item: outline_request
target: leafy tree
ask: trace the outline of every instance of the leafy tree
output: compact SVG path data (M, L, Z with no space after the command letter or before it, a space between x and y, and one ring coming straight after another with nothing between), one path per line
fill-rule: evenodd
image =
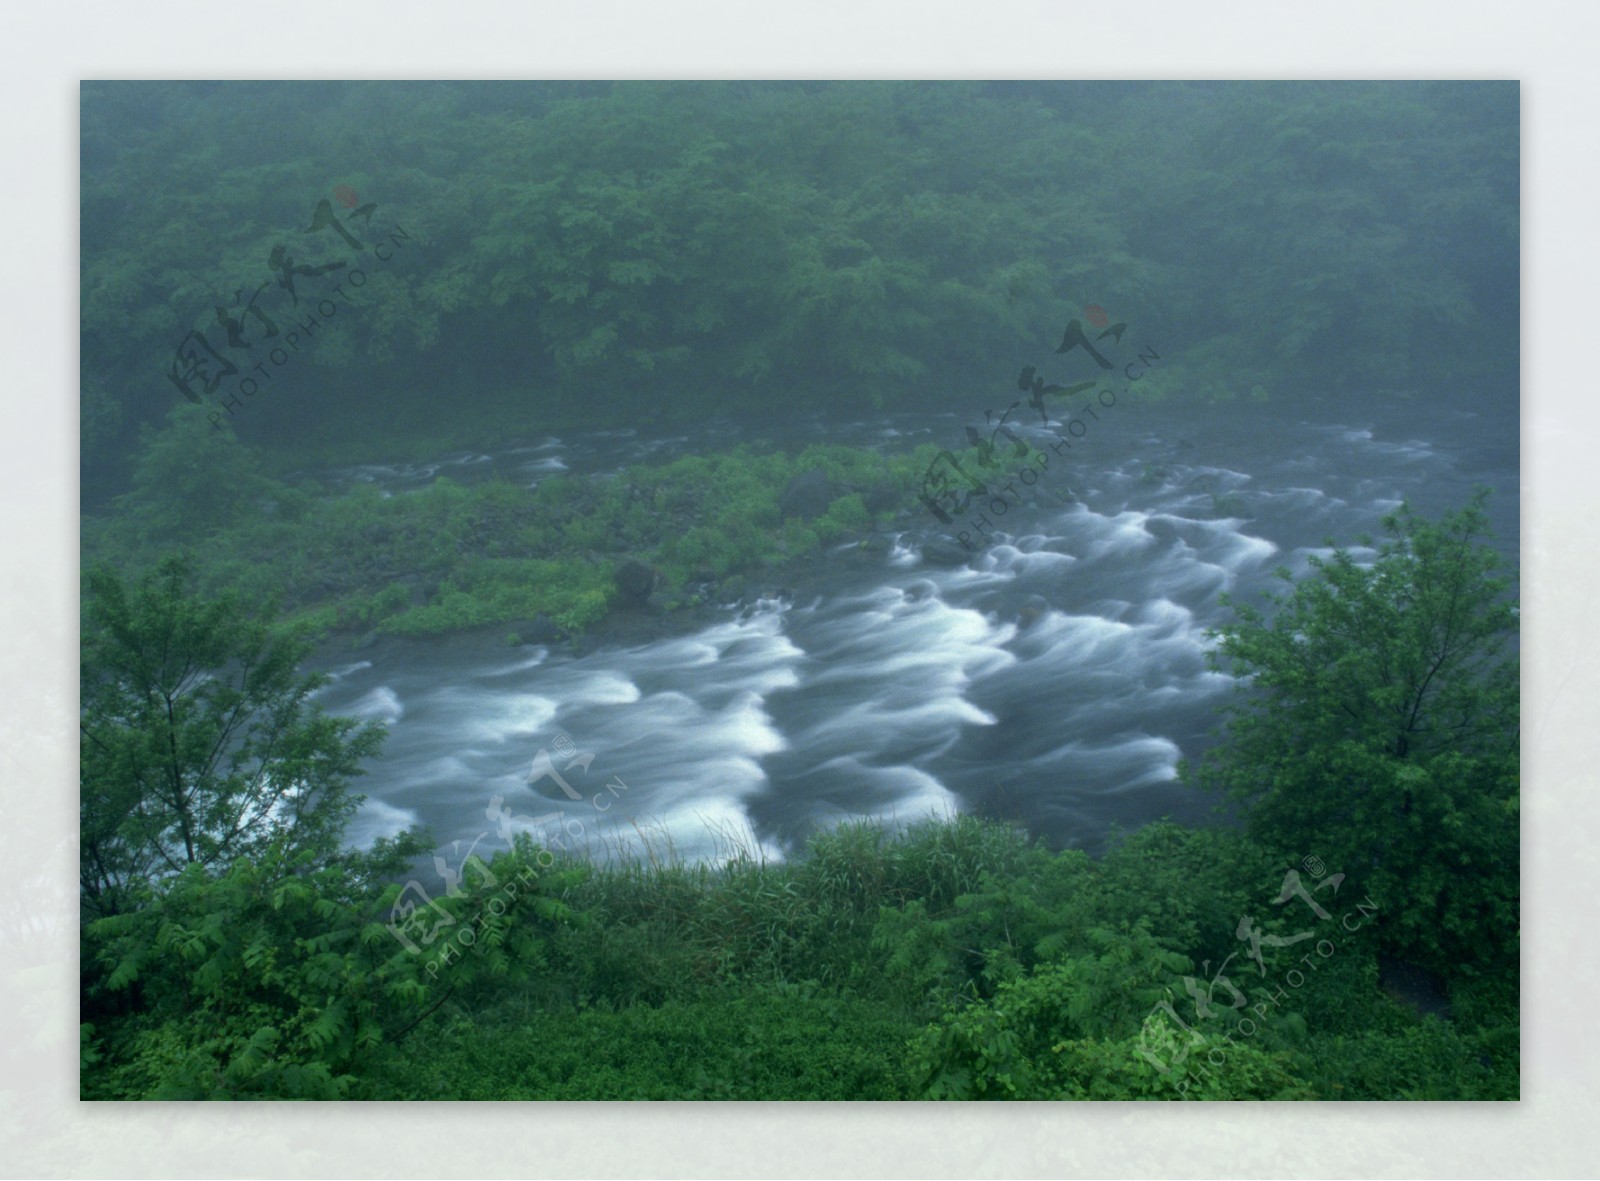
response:
M275 844L290 858L306 853L322 861L335 856L343 826L360 800L346 791L362 760L377 752L382 735L378 727L326 716L309 699L325 678L296 671L309 646L302 636L274 629L230 595L206 600L189 594L190 566L185 558L170 558L132 589L106 567L91 571L86 578L81 676L81 884L84 904L93 913L119 910L133 887L195 866L218 872Z
M1500 959L1515 940L1518 918L1518 663L1512 652L1518 620L1500 558L1484 541L1488 533L1481 490L1466 507L1431 523L1404 507L1383 521L1390 537L1369 566L1342 548L1284 595L1269 595L1273 616L1237 603L1235 621L1213 633L1219 644L1212 661L1245 679L1250 703L1236 708L1229 725L1230 741L1212 754L1197 775L1199 782L1249 804L1248 829L1265 844L1298 857L1313 854L1348 874L1384 908L1380 928L1389 947L1443 966Z
M199 536L236 521L248 506L282 487L261 474L256 455L236 439L226 419L215 430L204 409L185 404L171 409L164 429L143 431L143 446L134 468L132 492L121 500L135 526L150 537L165 539Z
M373 851L322 864L312 848L293 852L282 834L252 860L238 860L220 877L192 864L140 908L94 921L88 930L111 992L140 987L143 1017L120 1028L114 1063L86 1089L88 1097L187 1099L256 1097L337 1098L453 996L485 979L528 974L540 965L548 932L574 915L555 895L573 883L574 872L543 873L528 841L467 874L451 894L427 901L425 920L411 925L395 904L409 886L385 885L419 849L415 837L380 843ZM403 925L421 943L396 941L394 927Z

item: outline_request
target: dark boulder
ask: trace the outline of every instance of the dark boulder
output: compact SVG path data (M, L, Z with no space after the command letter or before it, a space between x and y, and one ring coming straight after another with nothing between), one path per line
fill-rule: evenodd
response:
M655 573L647 566L637 560L629 559L616 568L613 575L620 605L631 607L641 607L648 601L655 584Z
M542 613L533 619L519 622L513 625L510 634L515 635L519 644L528 645L537 645L550 644L559 640L563 633L559 626L547 616Z
M874 515L894 508L899 504L900 495L897 489L891 484L880 484L871 488L864 497L864 505L868 512Z
M973 554L956 542L940 539L931 539L921 545L922 560L929 565L945 567L959 567L967 564Z
M833 498L830 482L822 471L814 469L791 478L779 499L779 511L782 518L798 517L804 520L812 520L825 514Z
M1172 520L1152 517L1144 521L1144 530L1158 541L1167 544L1182 542L1183 538L1177 526Z
M1034 594L1028 596L1016 613L1016 620L1019 630L1026 630L1045 617L1051 609L1049 602L1042 596Z

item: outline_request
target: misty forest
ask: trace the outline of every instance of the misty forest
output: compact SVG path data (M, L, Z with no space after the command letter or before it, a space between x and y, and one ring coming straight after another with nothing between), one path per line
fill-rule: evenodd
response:
M86 82L81 89L81 1094L84 1099L1507 1100L1519 1098L1519 89L1514 82Z

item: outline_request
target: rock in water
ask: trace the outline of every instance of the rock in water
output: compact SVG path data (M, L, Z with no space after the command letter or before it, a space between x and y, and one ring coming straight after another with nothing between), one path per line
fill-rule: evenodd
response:
M965 565L973 555L960 545L954 542L941 539L930 539L922 544L921 549L923 561L930 565L948 567L957 567Z
M864 503L868 512L875 515L893 508L897 506L900 500L900 493L892 484L878 484L869 489L864 498Z
M1028 629L1048 614L1051 609L1049 601L1042 596L1035 594L1029 596L1017 612L1016 621L1019 629L1024 630Z
M620 604L631 607L639 607L646 604L655 585L655 574L649 567L634 559L629 559L618 567L613 574Z
M1152 517L1144 522L1144 530L1158 541L1166 545L1181 543L1183 539L1176 526L1169 520L1159 519Z
M533 619L516 622L512 626L512 633L516 635L521 645L537 645L554 643L562 637L562 630L547 616L541 613Z
M791 478L780 497L779 504L781 518L797 517L810 521L825 514L833 498L829 480L822 471L814 469Z

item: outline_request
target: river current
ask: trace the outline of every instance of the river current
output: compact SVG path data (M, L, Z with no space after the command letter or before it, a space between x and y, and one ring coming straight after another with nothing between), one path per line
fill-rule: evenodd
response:
M957 533L927 513L884 535L880 550L835 547L788 587L761 587L686 632L573 652L562 646L509 648L500 634L386 643L324 664L334 681L318 697L327 710L386 722L390 736L355 788L367 796L348 834L356 845L420 822L439 844L443 867L502 849L517 830L599 857L618 851L720 861L740 849L775 859L792 855L812 830L860 817L898 824L969 811L1016 822L1056 847L1101 848L1115 827L1128 831L1161 817L1204 823L1219 802L1178 782L1177 763L1205 751L1236 683L1206 666L1207 631L1230 617L1219 595L1256 603L1282 566L1298 577L1332 540L1370 558L1356 540L1404 500L1428 515L1465 503L1475 485L1488 484L1497 544L1516 568L1519 500L1517 403L1503 392L1442 407L1396 397L1289 409L1245 402L1205 408L1118 403L1012 501L962 568L924 561L921 545ZM556 471L595 472L729 445L745 436L723 424L660 438L625 430L534 439L490 454L452 456L437 463L349 468L333 476L399 490L445 475L465 483L494 474L530 485ZM782 444L961 445L964 425L983 424L983 406L964 411L885 415L842 425L813 418L787 425ZM1036 418L1016 431L1040 450L1063 428Z

